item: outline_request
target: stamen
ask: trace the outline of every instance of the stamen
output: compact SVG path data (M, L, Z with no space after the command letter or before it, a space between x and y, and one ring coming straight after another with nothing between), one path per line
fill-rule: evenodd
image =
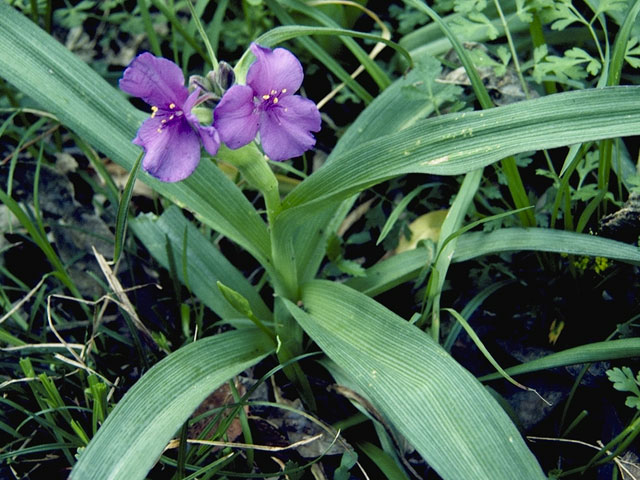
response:
M171 114L169 118L169 120L171 120L176 116L173 114Z
M278 102L278 97L274 97L273 102L275 104L279 103Z
M151 118L154 118L158 110L158 108L157 106L153 106L151 107L152 115L151 113Z
M170 103L169 108L171 109L173 109L177 106L173 103Z
M287 91L287 89L285 88L281 90L281 93L286 93Z
M271 97L270 96L266 94L262 96L263 100L267 100Z
M271 92L269 92L273 95L276 95L277 93L277 91L275 90L271 90Z
M162 128L160 127L157 129L157 133L161 133L162 132Z

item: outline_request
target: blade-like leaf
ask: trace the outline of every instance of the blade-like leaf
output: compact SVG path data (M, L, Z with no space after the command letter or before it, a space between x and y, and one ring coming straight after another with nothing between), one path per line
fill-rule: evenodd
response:
M144 155L140 154L134 164L130 173L118 205L114 243L114 248L113 261L117 262L122 252L123 247L126 234L126 229L128 217L129 207L137 175L138 175L143 156Z
M345 286L325 281L313 281L303 286L302 299L305 311L288 301L288 308L310 336L336 364L352 377L358 388L444 479L509 480L514 478L541 479L546 478L515 427L501 408L475 378L463 368L423 331L405 321L370 298Z
M183 216L177 207L170 207L161 216L156 218L151 215L141 215L130 221L130 228L156 260L167 269L171 268L168 252L171 250L176 272L181 282L187 286L201 301L221 317L237 317L237 313L221 294L216 285L216 281L221 281L227 286L240 293L248 300L252 310L261 320L270 321L272 314L258 293L246 279L224 256L214 245L200 233L196 227ZM186 265L182 265L183 257L186 261Z
M300 238L307 251L317 254L323 246L316 235L300 236L299 229L316 217L320 205L325 209L337 208L339 202L364 189L390 178L409 173L425 173L447 175L463 174L490 164L514 154L610 137L640 134L640 87L610 87L557 94L483 111L458 113L422 120L407 119L410 126L351 147L348 143L336 146L338 153L318 171L306 179L285 198L282 211L273 226L276 249L293 238ZM308 264L309 256L295 255L296 265L288 270L298 272ZM358 129L367 135L366 125L359 125L351 137L357 136ZM393 91L388 95L401 95L401 91L393 90L393 86L383 92ZM281 258L293 258L290 253Z
M640 356L640 338L628 338L588 344L547 355L547 356L505 369L508 374L512 376L527 373L559 367L584 363L603 361L608 361L626 358L634 358ZM480 378L480 380L485 381L494 380L502 378L501 373L493 373Z
M4 2L0 2L0 75L36 101L44 109L56 115L61 122L114 161L129 170L141 150L130 142L145 115L133 108L120 93L52 37ZM237 242L259 260L265 262L270 257L270 243L266 226L258 213L242 193L211 161L204 159L194 174L184 181L177 183L162 183L145 174L139 178L173 201L190 209L208 225Z
M607 85L619 85L628 41L630 37L634 24L636 25L636 18L640 12L640 1L636 0L630 7L624 18L625 19L618 33L613 47L613 51L611 59L611 64L607 81Z
M341 137L326 161L330 163L342 157L343 153L372 140L379 138L391 132L398 132L433 114L444 102L456 97L456 87L435 80L442 72L442 65L434 58L426 58L412 70L397 80L389 87L379 94L369 106L359 114L354 122ZM429 97L419 88L423 86L430 92Z
M351 278L345 283L350 287L372 297L379 294L416 277L421 270L430 267L435 255L434 249L416 248L393 256L374 265L366 270L365 276Z
M634 264L640 263L640 251L638 247L606 238L572 232L539 228L506 228L487 233L479 232L471 232L460 235L451 261L460 262L485 255L511 251L544 251L596 257L599 256ZM367 269L363 277L348 279L347 285L370 296L375 296L417 276L422 269L429 268L433 259L434 251L424 248L418 248L391 257Z
M423 57L442 56L451 50L452 46L449 38L442 34L442 27L433 21L428 24L409 33L400 39L399 43L408 50L415 61L420 61ZM475 28L471 29L465 28L463 21L466 14L459 12L454 12L442 18L444 22L449 25L453 32L460 41L465 43L470 42L482 43L493 40L491 32L503 32L503 23L498 15L493 2L487 2L486 8L483 13L489 18L490 24L482 26L476 24ZM517 1L509 0L499 2L507 24L512 35L528 30L529 24L520 19L517 12Z
M81 455L71 474L73 480L94 480L116 479L131 480L144 479L171 438L200 403L223 382L256 363L271 351L272 342L256 329L244 329L225 333L195 342L174 352L150 369L123 397Z
M609 87L562 93L503 106L484 111L456 113L419 121L409 128L391 133L343 152L336 158L304 181L288 195L283 204L285 208L346 198L352 194L389 178L408 173L422 173L446 175L463 174L488 165L510 155L600 139L640 134L640 87Z
M487 233L479 232L472 232L460 236L454 255L454 261L463 261L483 255L511 251L526 250L543 251L590 256L598 256L635 264L640 264L640 249L636 246L597 236L566 231L537 228L506 228Z

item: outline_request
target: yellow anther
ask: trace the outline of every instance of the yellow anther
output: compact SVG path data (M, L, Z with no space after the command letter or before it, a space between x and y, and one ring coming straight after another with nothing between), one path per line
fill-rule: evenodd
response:
M169 108L171 109L173 109L177 106L173 103L170 103Z
M153 106L151 107L152 115L151 113L151 118L154 118L158 110L158 108L157 106Z
M267 100L271 97L270 96L266 94L262 96L263 100Z
M159 133L163 132L162 131L162 128L158 128L157 131Z
M271 92L269 92L273 95L276 95L277 93L277 91L275 90L271 90Z
M164 124L168 121L166 119L162 119L161 122L163 124Z
M169 118L169 120L171 120L176 116L173 114L171 114Z
M276 97L274 97L273 102L274 104L278 103L278 98Z
M285 88L281 90L282 93L286 93L287 91L287 89Z

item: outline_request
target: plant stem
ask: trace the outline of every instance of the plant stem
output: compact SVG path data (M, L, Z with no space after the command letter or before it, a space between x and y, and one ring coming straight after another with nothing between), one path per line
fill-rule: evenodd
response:
M276 293L291 300L296 302L298 293L297 278L293 275L281 275L282 266L287 264L284 256L293 255L292 249L280 244L276 245L273 236L275 221L281 210L281 205L278 181L263 155L253 143L236 150L231 150L225 146L221 146L216 157L235 166L250 185L262 193L265 203L271 238L271 249L273 268L270 272Z
M527 84L522 74L516 50L508 25L501 8L499 0L494 0L494 4L500 18L505 34L513 60L515 70L520 81L523 91L527 100L530 98L529 90L528 89Z
M533 13L533 19L529 26L529 30L533 45L536 48L546 44L543 31L542 24L539 17L537 13ZM543 84L546 93L549 94L557 93L557 87L554 81L544 81Z

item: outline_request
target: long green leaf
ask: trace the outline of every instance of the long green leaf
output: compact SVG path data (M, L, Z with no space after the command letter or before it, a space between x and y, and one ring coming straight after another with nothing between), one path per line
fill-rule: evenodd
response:
M6 206L28 232L31 238L43 252L54 269L54 274L74 295L81 296L74 283L68 274L62 262L46 237L44 236L18 203L3 190L0 187L0 203Z
M634 264L640 264L640 249L636 246L597 236L566 231L537 228L506 228L487 233L479 232L472 232L463 235L459 238L453 261L463 261L480 256L508 251L518 251L523 250L542 251L590 256L598 256Z
M71 474L73 480L94 480L116 479L129 480L144 479L171 438L200 403L216 388L225 381L256 363L271 351L271 341L256 329L244 329L225 333L195 342L174 352L150 369L123 397L81 455Z
M364 276L351 278L345 283L350 287L372 297L379 294L416 277L420 271L430 267L435 255L434 249L418 248L394 255L366 269Z
M42 108L55 114L63 124L73 130L82 138L129 171L141 150L130 142L145 115L132 107L121 93L108 84L95 72L52 37L4 2L0 2L0 75L36 101ZM238 243L265 264L270 255L270 242L266 226L259 214L238 188L209 160L204 159L194 174L184 181L177 183L162 183L145 174L140 174L140 179L176 203L190 209L208 225Z
M308 334L336 364L352 377L359 390L420 453L443 479L510 480L514 478L539 479L546 478L515 427L498 404L470 373L463 368L423 331L410 324L368 297L342 285L324 281L313 281L303 286L302 298L304 310L291 302L287 303L289 309Z
M309 222L316 221L320 205L325 212L337 207L337 203L366 188L393 177L409 173L425 173L447 175L462 174L485 166L513 154L615 136L640 134L640 87L611 87L558 94L483 111L458 113L422 120L417 119L423 113L416 105L407 108L410 113L407 117L393 108L394 116L380 108L391 104L390 100L397 99L400 106L411 102L403 98L402 84L396 82L379 96L353 125L338 144L324 167L305 180L284 199L282 212L274 225L275 248L280 248L296 238L296 256L283 254L281 258L292 258L295 263L289 269L301 278L300 271L313 271L324 251L323 236L315 234L299 234ZM381 135L386 121L388 130L395 133ZM321 224L316 222L319 232L328 230Z
M345 151L304 181L287 196L283 203L283 208L290 208L298 205L325 202L331 199L341 199L390 178L407 173L423 173L445 175L462 174L486 166L510 155L594 140L640 134L640 87L609 87L556 94L499 107L484 111L456 113L419 121L409 128L394 132Z
M340 138L338 142L327 159L327 163L331 163L335 160L339 160L346 152L368 142L386 135L390 132L398 132L414 125L419 121L433 114L443 103L443 92L451 89L450 85L435 81L442 72L442 65L434 58L426 58L407 74L397 80L380 94L375 99L357 118ZM416 102L416 85L426 85L430 88L431 98L425 96Z
M624 18L624 22L617 34L613 49L613 53L611 59L611 65L607 81L607 85L619 85L623 68L627 45L634 25L636 25L636 18L640 12L640 1L636 0L630 7Z
M358 446L376 465L389 480L409 480L409 478L406 474L390 456L381 449L369 442L363 442L358 444Z
M127 222L128 218L129 206L133 192L133 188L140 168L143 156L144 155L140 154L134 164L122 193L118 206L115 232L113 261L117 262L122 251L125 239Z
M400 39L399 43L410 52L415 61L419 61L426 56L442 56L452 49L451 40L442 34L441 26L433 21L422 27L414 30ZM483 12L489 19L489 25L480 26L476 24L475 28L467 29L461 20L465 18L465 13L455 12L443 17L443 21L449 26L458 39L464 43L471 42L484 43L492 40L490 32L503 32L502 23L492 2L487 2L487 7ZM502 0L500 4L512 34L526 31L529 25L519 19L517 12L517 2L513 0Z
M640 338L623 339L599 342L584 345L548 355L544 357L525 363L504 369L510 375L516 375L565 366L600 361L608 361L626 358L637 358L640 354ZM501 373L493 373L480 378L481 381L485 381L494 380L502 378Z
M440 338L440 297L446 278L458 238L453 235L462 228L464 220L482 179L483 173L481 168L470 172L465 175L459 190L442 225L438 242L438 255L427 286L428 299L431 306L431 324L430 329L432 337L439 342ZM426 317L417 323L421 327Z
M428 15L434 23L437 23L443 34L447 37L456 53L465 70L477 99L483 109L493 108L494 104L489 94L487 89L474 66L470 56L456 36L446 23L434 10L429 7L421 0L404 0L404 3L411 6Z
M159 218L149 215L141 215L130 221L130 227L154 258L167 269L171 268L168 252L171 250L173 259L177 264L176 272L181 282L185 285L207 306L223 318L233 318L238 316L236 311L224 298L216 285L217 280L240 293L248 300L254 314L264 321L270 321L272 316L271 312L255 289L238 269L234 267L214 245L200 233L196 227L183 216L176 206L168 208ZM182 265L182 257L186 261L186 265Z
M640 249L632 245L605 238L572 232L539 228L506 228L487 233L473 232L462 234L459 238L452 258L453 262L465 261L485 255L511 251L543 251L595 257L599 256L628 263L640 264ZM417 276L424 269L430 267L434 255L434 251L424 248L418 248L391 257L367 269L363 277L348 279L347 285L369 296L375 296Z
M610 137L640 134L640 87L610 87L557 94L482 111L457 113L424 120L409 120L409 126L352 147L348 144L336 147L340 151L318 171L306 179L283 200L283 212L278 216L274 228L275 248L280 248L292 239L300 237L306 252L315 252L315 257L282 255L282 258L292 258L296 265L288 270L299 272L307 266L309 258L318 258L323 245L317 242L320 237L316 235L300 236L300 230L317 215L320 205L325 212L356 193L385 180L408 173L422 173L446 175L462 174L488 165L514 154ZM366 131L366 125L359 125L352 135Z

